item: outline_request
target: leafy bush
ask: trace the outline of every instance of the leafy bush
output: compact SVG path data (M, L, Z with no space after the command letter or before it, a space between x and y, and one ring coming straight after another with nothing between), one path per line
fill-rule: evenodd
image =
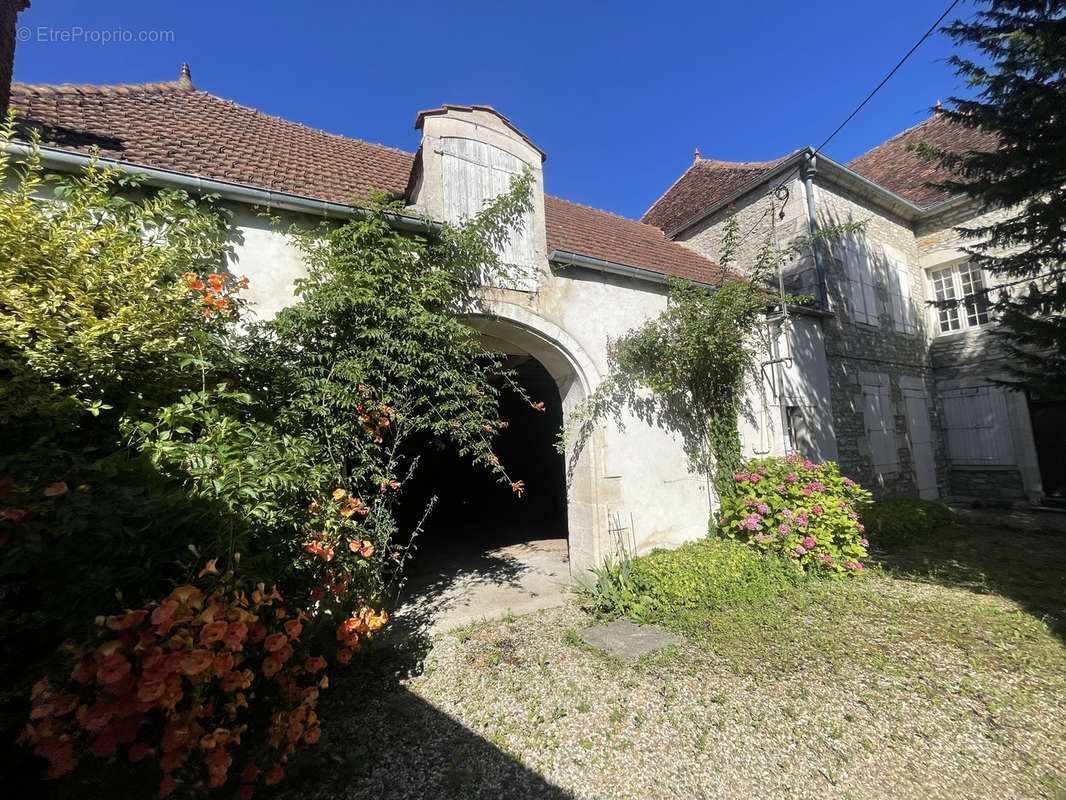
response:
M591 605L602 613L628 615L639 621L669 623L680 615L758 603L786 592L800 580L801 574L792 564L771 554L761 553L732 541L721 539L708 539L685 544L675 550L661 550L597 570L597 582L586 584L581 590Z
M915 498L897 497L879 499L862 511L861 518L871 536L876 536L879 543L903 543L920 540L929 536L937 527L954 523L956 515L953 509L940 503Z
M387 224L392 207L384 204L347 224L295 235L309 263L296 303L266 323L241 321L243 281L226 270L228 223L217 207L180 192L130 189L123 174L91 165L79 177L46 176L35 152L20 162L0 157L0 559L0 627L6 646L0 658L3 739L13 739L16 717L25 743L49 763L48 776L59 777L83 762L138 763L139 774L162 776L161 791L201 796L203 787L228 787L248 797L258 782L275 782L296 745L316 740L313 712L324 669L348 663L359 641L385 622L383 608L413 532L399 530L395 509L422 449L448 447L486 467L486 477L525 488L509 478L491 446L500 429L498 395L511 381L499 355L489 354L458 316L471 310L479 277L501 271L497 247L528 206L528 175L465 224L442 228L432 239L398 233ZM22 749L4 747L4 770L39 770ZM229 770L237 758L245 765L240 777ZM216 640L223 621L233 636Z
M719 529L727 536L746 543L755 550L780 554L809 569L814 568L834 573L856 573L864 570L860 559L867 555L864 523L859 521L859 514L869 501L870 494L849 478L840 476L835 463L815 464L793 455L782 458L770 458L752 461L732 477L738 490L732 495L723 497L717 519Z

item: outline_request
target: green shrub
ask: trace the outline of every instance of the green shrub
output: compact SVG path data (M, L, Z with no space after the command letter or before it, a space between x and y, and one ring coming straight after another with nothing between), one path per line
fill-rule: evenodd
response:
M862 572L863 566L859 560L867 555L864 525L859 519L859 513L869 501L870 494L849 478L840 476L835 462L817 464L801 460L795 454L782 458L770 458L748 462L744 469L733 476L737 492L722 498L717 527L727 536L744 542L756 550L780 554L794 560L805 568L814 568L834 574Z
M936 528L953 523L956 516L954 510L940 503L908 497L894 497L879 499L863 511L861 517L869 534L884 543L902 543L919 540L932 534Z
M529 175L461 226L445 225L431 240L394 231L387 203L346 224L292 235L306 256L307 276L297 283L297 301L266 323L241 321L243 280L227 271L229 221L212 203L175 191L132 191L129 177L93 163L76 176L48 177L33 147L22 161L0 154L0 625L6 647L0 655L0 738L9 742L23 722L22 747L0 753L0 782L13 773L28 781L65 775L69 792L87 776L127 775L126 762L167 792L204 797L205 785L247 795L253 782L275 783L299 743L314 744L319 732L311 715L319 690L303 678L350 663L355 646L387 621L382 605L399 578L412 532L397 521L406 483L424 449L448 446L521 494L526 484L508 477L492 446L500 429L498 396L513 382L501 355L487 352L460 316L471 311L480 276L507 273L497 252L529 205ZM82 679L97 661L117 668L89 685ZM0 145L12 139L11 117L0 128ZM187 626L183 634L151 629L172 624ZM232 624L232 636L221 644L217 634Z
M656 550L650 554L597 570L597 581L581 589L595 610L611 614L624 614L645 622L659 621L667 624L688 613L755 604L787 592L802 578L802 573L792 564L771 554L761 553L735 542L721 539L709 539L685 544L675 550Z

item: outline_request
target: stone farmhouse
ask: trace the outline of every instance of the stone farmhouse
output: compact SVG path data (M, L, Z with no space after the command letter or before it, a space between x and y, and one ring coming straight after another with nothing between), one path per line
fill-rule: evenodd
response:
M742 429L751 456L796 451L812 459L838 459L844 471L877 491L933 498L1035 500L1062 488L1062 474L1040 459L1061 412L994 384L1003 366L984 350L989 313L972 295L985 279L961 257L952 227L983 212L924 187L934 173L905 148L919 138L966 148L980 144L934 117L845 166L804 149L773 162L734 164L698 158L638 222L544 194L544 153L502 114L487 106L448 105L418 113L413 124L423 137L415 154L315 130L195 89L187 66L177 81L115 86L12 84L9 99L24 128L40 131L43 161L50 170L72 172L84 166L91 151L158 186L219 195L232 213L235 271L250 276L253 308L267 318L293 300L293 286L304 266L288 238L255 211L264 207L297 224L349 219L370 189L404 200L406 211L392 220L401 229L431 234L433 220L457 221L506 188L512 175L529 168L534 176L533 208L503 255L517 270L513 281L485 287L483 308L468 318L487 346L507 354L530 390L547 401L555 427L595 388L608 368L607 343L659 313L666 306L666 276L679 276L713 288L731 277L716 262L729 209L735 209L749 249L769 231L783 242L834 221L867 220L864 231L800 255L783 276L791 289L816 297L814 306L767 319L774 354L753 379ZM613 551L621 531L638 552L703 536L714 500L705 481L690 471L677 435L653 423L627 415L623 427L603 422L588 439L569 438L565 455L556 454L549 432L518 440L511 449L531 492L515 515L534 515L537 508L556 507L575 571L597 564ZM961 299L958 309L929 310L932 297ZM538 482L556 493L537 497ZM433 480L450 480L443 468Z

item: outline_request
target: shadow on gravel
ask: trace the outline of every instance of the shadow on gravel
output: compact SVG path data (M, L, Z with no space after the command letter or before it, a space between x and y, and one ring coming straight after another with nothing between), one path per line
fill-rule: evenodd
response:
M364 654L364 661L334 683L319 706L324 732L321 747L312 748L289 767L287 779L272 792L260 795L279 800L309 800L317 797L332 800L386 800L443 798L527 798L531 800L567 800L573 796L552 784L502 750L407 689L401 680L419 675L431 641L417 632L404 637L394 630L389 642L383 641Z
M995 593L1015 601L1036 617L1042 618L1059 638L1066 642L1066 533L1046 530L1023 530L981 525L955 525L939 529L924 540L902 544L881 544L873 540L872 556L888 571L898 576L968 589L980 593Z

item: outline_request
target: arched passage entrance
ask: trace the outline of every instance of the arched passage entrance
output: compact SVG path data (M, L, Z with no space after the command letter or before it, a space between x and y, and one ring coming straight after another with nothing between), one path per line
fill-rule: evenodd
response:
M491 610L502 614L525 589L531 572L548 572L555 580L554 591L543 581L532 588L559 598L559 584L595 563L598 496L593 465L596 448L591 442L568 441L564 454L557 449L558 435L573 409L587 396L593 366L566 333L526 310L507 304L495 304L464 320L479 333L485 348L502 354L531 401L544 403L544 412L536 411L516 393L505 391L501 398L501 415L511 426L499 435L495 448L511 479L525 482L525 494L519 499L508 485L497 483L489 471L446 449L427 451L404 491L415 514L431 496L438 498L416 539L406 595L420 605L418 613L427 619L443 612L456 625L455 609L474 605L472 618L489 611L476 605L503 604Z
M578 343L561 328L518 305L502 302L487 303L483 313L468 316L467 322L481 333L485 346L515 358L533 359L554 383L557 392L562 424L567 425L571 414L585 399L598 382L597 369ZM600 446L598 429L588 441L581 441L573 430L568 430L562 462L565 496L565 524L572 574L577 574L596 564L601 556L599 536L600 520L598 510L604 499L597 478L596 459ZM554 446L557 429L551 433Z

